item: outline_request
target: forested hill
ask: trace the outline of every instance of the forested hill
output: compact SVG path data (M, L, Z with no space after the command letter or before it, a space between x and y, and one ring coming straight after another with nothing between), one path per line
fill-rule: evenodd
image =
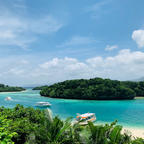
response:
M69 80L51 85L51 86L44 87L40 92L41 96L44 96L54 98L59 98L74 99L78 99L97 100L115 100L128 99L132 99L136 96L144 96L144 82L140 82L122 81L114 80L98 78L93 78L95 79L91 79L87 80L85 79L73 80Z
M0 92L14 92L26 90L24 88L20 87L8 86L9 85L0 84Z

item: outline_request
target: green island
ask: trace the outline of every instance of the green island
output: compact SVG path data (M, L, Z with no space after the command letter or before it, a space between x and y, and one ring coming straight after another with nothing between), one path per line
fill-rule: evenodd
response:
M38 86L33 88L32 90L41 90L46 87L48 86L46 85L42 86Z
M15 105L17 106L11 109L9 108L0 107L0 143L3 144L58 144L142 144L144 143L144 139L140 138L133 137L127 132L122 132L122 126L116 124L117 121L114 122L110 124L100 125L95 125L91 122L89 122L87 126L82 126L77 123L78 124L72 124L72 120L73 119L69 118L65 120L61 120L58 116L52 117L51 112L48 110L43 110L35 109L31 107L26 108L21 105Z
M144 96L144 81L138 82L126 81L122 81L106 79L99 78L96 78L92 79L88 79L90 80L85 79L71 80L67 80L63 82L61 82L48 86L41 87L40 91L40 95L42 96L54 98L76 99L91 100L116 100L133 99L137 96Z
M15 92L24 91L25 89L21 87L7 86L9 85L0 84L0 92Z

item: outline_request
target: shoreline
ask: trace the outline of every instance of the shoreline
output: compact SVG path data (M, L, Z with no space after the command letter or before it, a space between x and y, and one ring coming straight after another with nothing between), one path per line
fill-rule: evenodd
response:
M0 92L0 94L13 93L26 92L28 90L24 90L22 91L9 92Z
M141 97L139 96L134 98L137 100L140 99L144 99L144 97Z
M52 97L40 95L42 97L46 97L52 99L57 99L70 100L74 100L87 101L124 101L131 100L129 101L135 100L135 98L133 99L86 99L72 98L66 98ZM40 94L40 93L39 92L39 94Z
M137 138L143 138L144 140L144 127L129 126L122 124L118 123L115 125L119 125L122 126L122 130L121 133L124 134L125 133L129 135L129 137L130 135L132 139L139 137ZM106 124L111 124L111 122L97 122L99 123L95 122L94 123L95 126L103 125L104 126ZM74 123L74 121L71 122Z
M127 132L130 136L131 134L133 138L139 137L140 138L144 138L144 128L128 127L124 126L122 130L122 133Z
M143 138L144 140L144 127L131 126L122 124L120 123L115 124L117 125L121 125L122 127L122 133L126 132L127 134L132 136L132 138L137 138L135 137ZM94 124L98 125L102 125L109 124L112 122L99 122Z

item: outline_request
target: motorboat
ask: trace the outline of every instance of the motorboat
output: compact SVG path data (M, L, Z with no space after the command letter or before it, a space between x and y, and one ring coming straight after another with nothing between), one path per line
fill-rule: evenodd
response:
M50 107L52 105L48 102L38 102L37 101L36 106L41 107Z
M80 124L81 125L86 125L89 123L87 122L92 122L96 121L96 118L95 113L85 113L83 114L77 114L76 118L76 122Z
M10 97L6 97L5 100L8 101L12 101L12 98Z

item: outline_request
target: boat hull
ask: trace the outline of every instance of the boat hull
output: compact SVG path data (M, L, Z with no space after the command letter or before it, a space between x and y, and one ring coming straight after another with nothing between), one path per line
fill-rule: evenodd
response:
M94 117L90 119L85 121L77 121L74 123L79 123L81 125L87 125L89 121L90 122L95 122L96 121L96 117Z

